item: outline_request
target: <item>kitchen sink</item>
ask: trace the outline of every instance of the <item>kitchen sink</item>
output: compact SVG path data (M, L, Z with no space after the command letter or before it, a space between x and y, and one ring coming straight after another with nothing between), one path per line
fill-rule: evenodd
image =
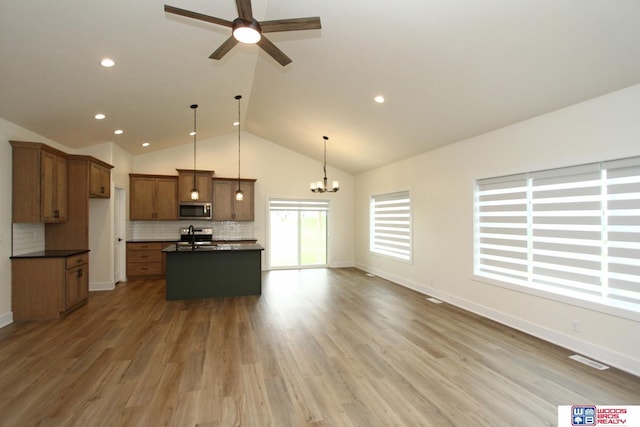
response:
M176 243L176 250L181 251L201 250L211 248L218 246L217 244L210 242L204 241L206 242L194 242L196 243L189 242L185 242L181 241Z

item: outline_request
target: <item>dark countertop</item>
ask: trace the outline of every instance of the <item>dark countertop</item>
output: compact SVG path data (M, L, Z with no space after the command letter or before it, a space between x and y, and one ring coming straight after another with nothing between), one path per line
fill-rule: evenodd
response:
M185 248L178 250L175 244L162 249L163 252L170 253L182 253L205 252L219 252L242 251L260 251L265 249L260 244L238 243L224 243L224 244L196 246L196 250L191 250L191 246L187 245L182 247Z
M64 258L80 254L89 252L89 249L79 249L75 250L49 250L39 251L18 255L14 255L10 257L10 259L25 258Z
M149 243L160 242L175 243L179 241L179 239L131 239L126 241L128 243ZM213 242L231 243L238 242L252 241L256 242L258 240L254 238L248 238L244 239L232 239L228 240L222 239L214 239Z

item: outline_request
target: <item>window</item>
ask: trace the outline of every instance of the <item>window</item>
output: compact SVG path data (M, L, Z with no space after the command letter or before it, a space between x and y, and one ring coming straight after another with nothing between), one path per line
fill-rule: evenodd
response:
M605 305L640 312L640 157L481 180L477 181L475 196L475 275Z
M269 225L270 229L269 248L269 268L281 268L318 267L327 265L327 220L329 208L329 201L315 200L296 200L270 199L269 204Z
M370 213L371 217L370 224L370 251L376 253L407 261L411 261L411 208L409 191L386 194L372 196L371 201Z

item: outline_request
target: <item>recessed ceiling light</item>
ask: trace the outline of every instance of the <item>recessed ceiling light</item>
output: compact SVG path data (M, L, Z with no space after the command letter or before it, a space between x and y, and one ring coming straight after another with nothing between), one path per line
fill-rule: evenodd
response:
M238 126L239 124L238 120L237 122L236 120L233 124L233 126Z
M374 98L375 102L380 103L384 103L385 101L384 97L380 95L379 95Z
M120 135L124 132L122 131L124 130L118 129L114 131L114 134L119 135Z
M151 144L148 142L143 142L142 145L143 147L147 147Z
M188 134L191 136L197 135L196 134L196 132L194 131L192 131Z
M111 58L103 58L100 63L103 67L108 67L106 68L112 67L116 64L115 63Z
M107 116L103 115L105 114L99 113L94 116L95 119L100 120L104 119Z

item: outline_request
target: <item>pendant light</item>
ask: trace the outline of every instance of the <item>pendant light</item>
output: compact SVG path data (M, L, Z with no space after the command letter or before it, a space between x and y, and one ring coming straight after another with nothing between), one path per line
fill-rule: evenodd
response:
M193 135L194 160L193 177L193 187L191 191L191 200L195 201L199 199L199 192L197 188L196 181L196 111L198 107L198 104L194 104L189 107L192 108L194 112L194 123L192 135Z
M312 182L310 186L311 191L315 193L336 192L339 190L339 181L333 181L331 190L328 187L328 182L326 174L326 145L328 140L328 136L323 136L324 142L324 161L323 166L324 176L322 181Z
M243 201L244 195L241 189L240 168L241 162L240 164L241 142L241 134L240 99L243 97L240 95L236 95L235 98L238 102L238 176L237 189L235 193L235 201Z

